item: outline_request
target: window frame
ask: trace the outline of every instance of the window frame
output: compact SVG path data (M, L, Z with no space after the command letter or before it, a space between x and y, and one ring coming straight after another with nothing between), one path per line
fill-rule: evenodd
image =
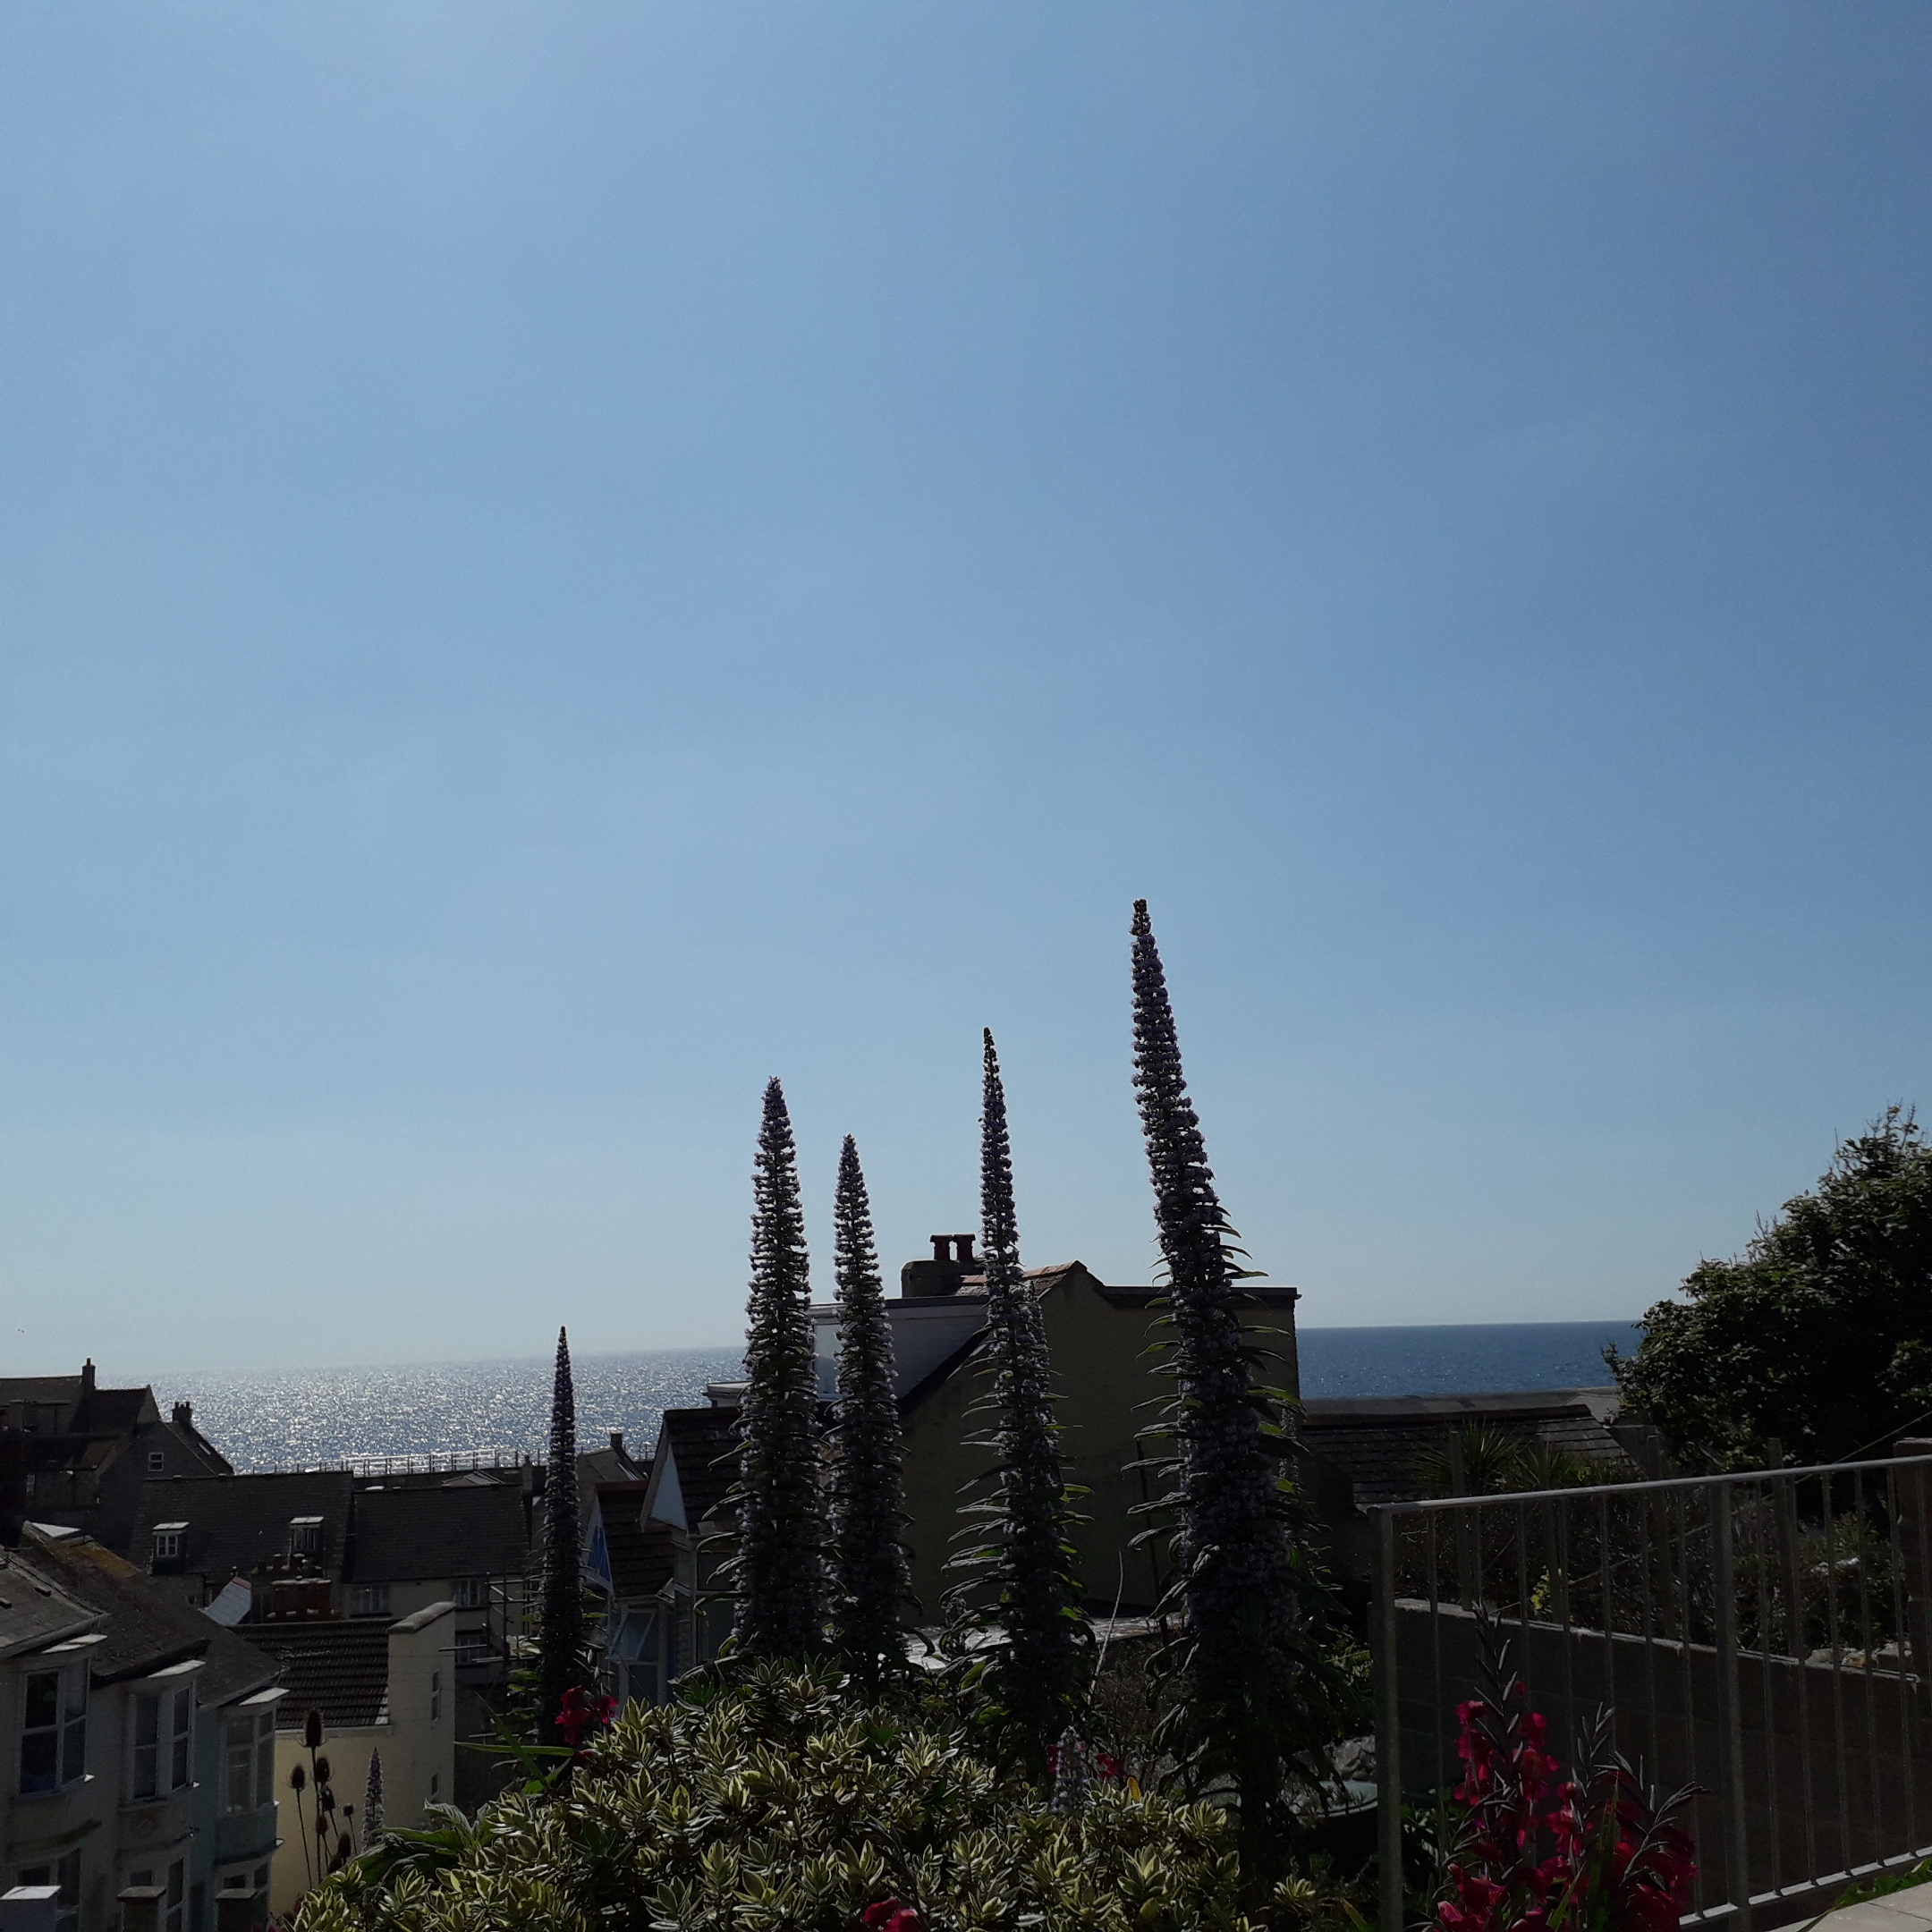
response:
M55 1932L79 1932L81 1874L81 1852L76 1847L52 1863L18 1868L14 1882L18 1886L55 1885L60 1889L55 1902Z
M130 1804L161 1803L194 1786L193 1745L195 1730L197 1665L183 1674L163 1673L131 1686L127 1721L126 1802Z
M20 1761L16 1789L21 1796L46 1795L64 1790L86 1777L86 1735L89 1698L89 1668L85 1660L64 1660L36 1669L30 1665L23 1672L21 1698ZM51 1714L42 1722L29 1722L34 1716L34 1684L53 1679ZM50 1770L30 1772L30 1741L46 1740L50 1759Z

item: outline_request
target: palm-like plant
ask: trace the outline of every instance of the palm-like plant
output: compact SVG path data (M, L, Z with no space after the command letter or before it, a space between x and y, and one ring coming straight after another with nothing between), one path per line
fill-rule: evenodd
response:
M1239 1792L1243 1867L1252 1881L1274 1867L1284 1836L1279 1812L1294 1719L1301 1619L1283 1455L1292 1445L1284 1427L1283 1396L1256 1377L1257 1354L1241 1326L1243 1256L1218 1199L1197 1114L1187 1092L1171 1004L1145 901L1134 904L1132 961L1135 1077L1166 1276L1166 1360L1177 1389L1169 1416L1174 1448L1175 1579L1167 1606L1184 1618L1175 1665L1182 1684L1175 1741L1198 1768L1233 1777Z
M902 1613L911 1597L909 1568L903 1542L902 1436L897 1400L892 1333L883 1291L868 1194L854 1139L847 1135L841 1149L835 1215L835 1257L838 1312L838 1404L832 1434L831 1489L834 1624L837 1651L864 1695L875 1696L884 1675L904 1662Z
M1054 1413L1049 1360L1042 1312L1021 1267L1005 1098L995 1043L989 1030L984 1033L981 1194L982 1244L988 1315L981 1351L992 1384L978 1407L992 1417L993 1428L978 1444L996 1453L993 1491L965 1504L972 1546L952 1561L970 1574L953 1597L957 1623L980 1630L984 1684L1004 1733L1004 1746L1037 1775L1043 1773L1072 1707L1088 1636L1068 1532L1072 1522Z
M737 1550L731 1567L737 1589L732 1649L741 1657L804 1659L823 1647L826 1623L826 1514L817 1414L817 1366L809 1310L809 1267L793 1135L781 1084L774 1078L766 1089L754 1177L754 1215L745 1369L746 1387L739 1412L739 1480L732 1494L738 1512Z
M577 1481L573 1385L566 1329L560 1328L554 1375L553 1408L544 1499L541 1592L537 1693L538 1742L553 1743L556 1718L567 1693L585 1682L585 1628L580 1512Z

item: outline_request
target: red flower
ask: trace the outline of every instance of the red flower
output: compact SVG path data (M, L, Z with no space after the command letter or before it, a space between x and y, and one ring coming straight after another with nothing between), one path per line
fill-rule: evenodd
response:
M555 1721L556 1728L568 1746L574 1750L581 1752L583 1734L590 1729L608 1727L616 1709L615 1699L610 1696L590 1698L575 1686L565 1691Z
M894 1897L869 1905L860 1914L860 1920L867 1932L924 1932L917 1911Z

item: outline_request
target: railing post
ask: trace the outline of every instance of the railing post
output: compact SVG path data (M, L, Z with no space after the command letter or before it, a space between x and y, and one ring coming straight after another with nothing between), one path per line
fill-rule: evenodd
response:
M1404 1904L1402 1865L1402 1782L1399 1725L1399 1699L1395 1593L1395 1510L1385 1506L1377 1514L1377 1544L1373 1618L1380 1906L1380 1932L1402 1932Z
M1741 1708L1732 1512L1732 1485L1718 1480L1707 1486L1712 1552L1717 1662L1717 1774L1715 1795L1720 1810L1726 1865L1726 1888L1735 1914L1731 1922L1740 1932L1750 1932L1750 1884L1741 1733Z

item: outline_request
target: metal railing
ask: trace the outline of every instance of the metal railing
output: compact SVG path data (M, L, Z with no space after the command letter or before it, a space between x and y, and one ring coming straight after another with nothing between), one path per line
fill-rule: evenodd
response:
M1747 1932L1811 1916L1850 1880L1932 1855L1932 1701L1924 1668L1932 1585L1932 1455L1852 1464L1405 1503L1377 1509L1374 1638L1383 1932L1401 1932L1402 1802L1433 1806L1460 1777L1455 1705L1474 1692L1478 1605L1496 1617L1559 1758L1573 1766L1579 1729L1602 1706L1612 1710L1614 1745L1661 1794L1691 1783L1699 1876L1687 1923L1720 1918Z
M360 1478L437 1473L450 1473L522 1469L532 1462L528 1453L507 1445L488 1445L472 1450L343 1455L332 1467Z

